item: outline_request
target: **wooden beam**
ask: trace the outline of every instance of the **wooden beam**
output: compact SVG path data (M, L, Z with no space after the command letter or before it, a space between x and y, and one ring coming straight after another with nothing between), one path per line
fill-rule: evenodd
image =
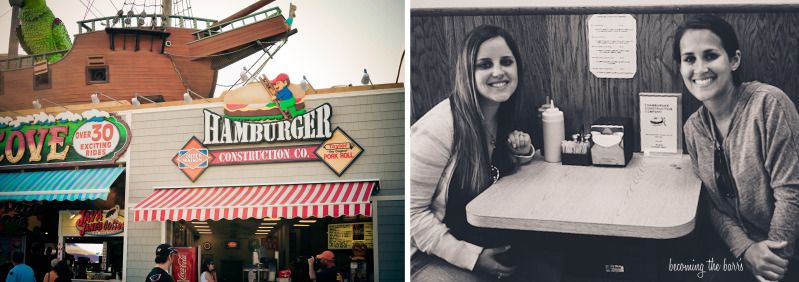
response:
M275 0L261 0L257 2L219 21L215 24L208 28L210 28L223 25L230 21L243 17L252 13L274 1Z

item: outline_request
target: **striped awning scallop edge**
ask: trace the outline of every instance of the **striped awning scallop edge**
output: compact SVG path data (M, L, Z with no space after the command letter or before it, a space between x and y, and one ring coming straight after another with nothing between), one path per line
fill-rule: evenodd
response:
M377 185L376 181L352 182L242 186L228 186L193 188L178 188L158 189L130 210L134 213L134 221L197 220L243 219L252 218L293 218L353 216L358 215L371 216L370 196Z
M61 201L107 199L110 187L113 183L125 169L124 167L113 167L111 168L95 168L72 170L56 170L25 172L0 173L0 201L25 201L54 200Z

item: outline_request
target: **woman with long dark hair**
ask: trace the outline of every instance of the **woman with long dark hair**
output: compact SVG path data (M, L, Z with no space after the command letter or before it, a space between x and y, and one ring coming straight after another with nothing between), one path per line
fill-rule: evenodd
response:
M201 266L201 272L200 281L203 282L215 282L217 281L216 276L216 271L214 262L210 259L206 259Z
M686 89L703 104L688 120L684 126L686 145L695 169L703 184L705 203L712 224L728 249L723 251L728 261L742 261L749 272L733 272L713 273L724 276L717 281L751 281L753 276L761 280L781 280L787 275L795 275L783 281L796 281L797 258L794 249L799 229L799 115L793 102L779 88L760 82L742 82L738 76L742 55L735 32L731 25L717 16L702 15L689 18L677 31L673 45L674 59L679 62L681 75Z
M524 70L517 45L509 33L499 27L484 25L476 28L467 35L458 55L455 69L454 88L450 96L428 112L411 127L411 215L412 281L482 281L511 276L516 269L502 258L510 248L489 230L473 227L466 222L465 205L502 176L515 172L518 166L531 160L534 152L530 137L535 117L531 97L522 91Z

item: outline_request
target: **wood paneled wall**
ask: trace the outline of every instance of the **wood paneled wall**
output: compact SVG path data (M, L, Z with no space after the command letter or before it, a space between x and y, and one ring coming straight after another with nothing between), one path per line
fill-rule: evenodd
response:
M638 123L638 93L643 92L683 92L683 121L701 105L684 88L677 63L672 58L672 43L676 28L692 13L705 12L709 9L691 9L662 7L653 9L619 8L612 11L584 9L520 10L489 10L490 14L483 14L479 11L440 12L411 11L411 118L413 123L436 104L447 97L453 86L455 58L462 40L471 29L482 24L498 25L509 31L517 40L526 72L519 77L528 81L522 93L533 96L536 106L543 104L546 96L551 96L565 114L567 135L577 131L600 116L621 116L634 118L637 133ZM799 101L799 27L799 6L787 6L762 8L744 6L718 14L733 25L736 31L743 56L740 76L744 81L756 80L774 85L786 92L796 105ZM590 13L631 13L636 20L637 30L637 71L633 79L617 79L597 78L589 71L586 21Z

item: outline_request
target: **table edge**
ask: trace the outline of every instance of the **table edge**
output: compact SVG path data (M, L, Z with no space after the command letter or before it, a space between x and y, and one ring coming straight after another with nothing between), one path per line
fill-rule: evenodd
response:
M671 226L639 226L577 222L571 222L544 220L527 221L521 224L518 221L510 224L511 219L504 218L475 216L469 209L469 204L466 208L467 223L477 227L529 231L535 231L606 236L632 237L637 238L660 239L672 239L682 237L690 233L694 230L696 221L696 214L684 223Z

